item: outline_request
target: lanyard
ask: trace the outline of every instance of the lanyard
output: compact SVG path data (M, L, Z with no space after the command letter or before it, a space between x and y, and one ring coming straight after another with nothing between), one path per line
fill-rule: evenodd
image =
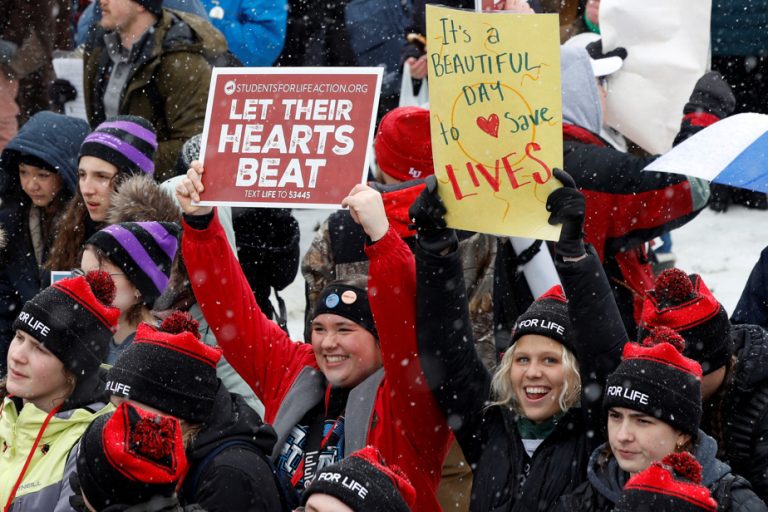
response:
M311 481L317 468L317 462L316 460L326 447L337 431L340 421L343 421L343 411L336 419L331 427L322 439L317 450L306 451L296 471L291 479L292 486L296 488L301 480L306 476L305 484ZM330 402L331 386L329 385L326 390L325 397L325 412L324 417L327 417ZM320 424L320 428L324 427L325 421L323 420ZM309 449L309 442L307 446Z

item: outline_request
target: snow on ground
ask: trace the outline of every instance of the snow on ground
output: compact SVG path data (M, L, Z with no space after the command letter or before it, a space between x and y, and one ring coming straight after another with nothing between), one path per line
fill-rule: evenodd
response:
M730 315L739 298L745 282L762 249L768 244L768 212L733 206L724 215L707 209L687 225L673 232L673 251L677 256L677 266L690 273L699 273ZM289 330L293 339L303 339L304 282L300 272L296 279L281 295L285 300L289 315ZM301 252L303 256L312 240L315 228L330 214L332 210L293 210L301 228Z

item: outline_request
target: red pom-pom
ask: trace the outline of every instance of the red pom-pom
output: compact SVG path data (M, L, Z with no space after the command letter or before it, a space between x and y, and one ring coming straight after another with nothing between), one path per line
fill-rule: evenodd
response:
M652 347L662 343L667 343L673 346L681 353L683 353L685 348L685 340L675 331L668 327L660 326L652 329L647 337L642 341L641 345L647 347Z
M108 272L102 270L90 271L85 275L85 279L89 284L95 296L99 301L108 306L111 306L115 299L116 295L116 287L112 278Z
M672 268L664 271L656 278L654 294L658 302L664 307L681 304L695 298L696 296L693 285L688 275L680 269Z
M669 454L662 460L662 464L669 467L679 476L695 484L701 484L702 478L702 468L698 461L688 452L682 452Z
M169 417L157 416L153 418L140 418L134 426L131 435L131 441L137 453L154 460L159 460L172 455L175 430L174 429L174 420Z
M180 334L186 332L192 333L197 339L201 338L199 331L199 324L189 313L180 311L175 311L164 320L160 326L161 331L172 334Z

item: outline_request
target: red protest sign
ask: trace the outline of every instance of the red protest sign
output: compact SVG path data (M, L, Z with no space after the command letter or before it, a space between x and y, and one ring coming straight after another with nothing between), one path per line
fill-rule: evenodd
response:
M204 165L202 205L217 205L306 208L339 208L341 201L356 184L364 182L368 172L368 148L371 144L382 76L382 68L214 68L211 81L201 155Z

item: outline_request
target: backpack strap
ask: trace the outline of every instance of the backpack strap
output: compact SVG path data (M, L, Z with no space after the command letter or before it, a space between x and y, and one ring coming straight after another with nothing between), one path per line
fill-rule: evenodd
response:
M282 511L289 512L299 506L299 496L286 479L278 472L277 468L268 456L252 442L242 439L230 439L220 444L206 455L198 464L191 468L186 477L183 484L183 494L187 496L194 496L199 486L202 475L213 460L219 455L229 448L238 447L251 451L260 457L268 466L271 471L280 495Z

